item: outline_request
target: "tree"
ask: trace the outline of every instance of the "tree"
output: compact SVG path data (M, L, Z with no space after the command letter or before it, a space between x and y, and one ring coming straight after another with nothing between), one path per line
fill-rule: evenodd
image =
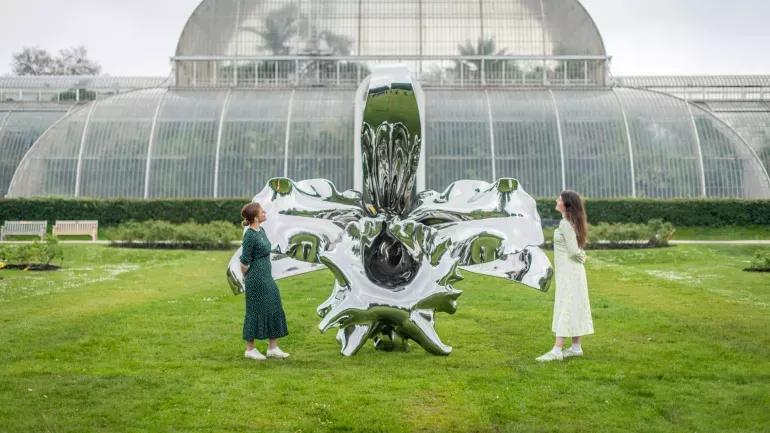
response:
M34 76L59 75L97 75L101 73L101 66L96 62L88 58L88 50L83 46L79 46L59 51L59 56L55 57L49 52L36 46L32 47L24 47L22 51L14 54L13 55L12 69L15 75Z
M88 51L83 45L60 51L60 56L55 59L56 71L57 75L100 75L102 68L98 63L88 58Z
M475 45L469 41L464 44L458 45L458 51L461 56L503 56L507 54L507 49L496 49L496 42L494 38L485 39L479 38ZM484 60L484 69L485 79L502 77L503 68L505 68L507 77L517 77L520 73L520 68L514 61L502 60ZM460 77L461 69L463 77L467 80L476 80L481 76L482 66L482 60L464 59L466 60L457 60L454 72L456 77Z
M353 39L347 36L339 34L326 30L322 32L320 37L325 41L328 50L328 54L342 56L350 56L353 48Z
M36 46L31 47L25 47L21 52L13 54L12 70L15 75L51 75L55 73L55 61L51 53Z
M268 13L264 21L264 29L260 29L253 27L244 27L244 30L260 35L264 43L262 47L274 55L290 55L289 40L297 34L298 21L299 17L297 5L292 4L288 4L277 10Z
M227 64L220 68L220 77L226 81L234 81L233 73L237 72L237 85L252 85L255 81L290 80L294 79L305 84L322 84L322 82L333 82L339 76L339 80L350 81L368 75L370 70L364 65L355 62L324 59L329 56L350 56L353 50L354 40L350 37L327 30L318 28L316 23L308 19L293 2L267 14L261 26L244 26L242 30L259 36L260 42L257 47L257 52L265 52L277 56L284 56L297 54L312 57L311 59L298 62L291 60L265 60L255 63L235 65ZM304 49L298 51L291 46L294 39L298 45L304 45Z

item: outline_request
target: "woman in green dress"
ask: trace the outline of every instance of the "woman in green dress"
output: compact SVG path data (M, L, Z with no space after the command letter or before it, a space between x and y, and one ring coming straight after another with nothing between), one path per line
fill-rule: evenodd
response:
M243 331L243 338L247 343L246 358L263 360L267 357L286 358L290 356L277 347L277 339L288 335L288 329L280 295L277 285L272 277L270 256L271 244L264 230L260 226L266 219L266 214L258 203L249 203L243 207L241 214L244 219L243 224L247 228L243 236L242 253L240 257L241 269L245 277L244 283L245 287L246 309ZM254 346L254 339L259 340L269 339L269 344L266 356L261 354Z

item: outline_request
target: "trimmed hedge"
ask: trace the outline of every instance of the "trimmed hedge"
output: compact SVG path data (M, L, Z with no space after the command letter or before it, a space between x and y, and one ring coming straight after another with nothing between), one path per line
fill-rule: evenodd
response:
M0 199L0 222L7 220L48 220L51 225L56 220L96 219L105 227L114 226L122 222L133 221L161 220L179 224L192 220L201 223L216 221L227 221L237 224L241 221L240 210L244 204L250 202L252 198L198 199L157 199L149 200L127 199L112 199L108 200L51 198L15 199ZM605 200L586 200L586 207L590 223L631 223L644 224L653 219L662 219L677 226L770 226L770 200L701 199L654 200L648 199L609 199ZM561 219L555 208L555 199L537 199L538 209L542 219Z
M113 199L107 200L91 199L33 198L31 199L0 199L0 224L7 220L47 220L51 226L57 220L98 220L101 227L111 227L130 221L165 221L175 224L182 224L191 221L206 223L217 221L227 221L239 225L241 221L240 212L244 204L250 202L251 198L233 199L165 199L149 200L127 199Z
M628 223L645 224L652 219L660 219L678 226L692 227L703 226L715 227L732 226L770 226L770 200L706 199L681 199L663 200L641 199L609 199L605 200L586 200L586 211L590 224L609 223ZM538 199L538 210L542 218L560 220L561 216L555 209L555 200Z

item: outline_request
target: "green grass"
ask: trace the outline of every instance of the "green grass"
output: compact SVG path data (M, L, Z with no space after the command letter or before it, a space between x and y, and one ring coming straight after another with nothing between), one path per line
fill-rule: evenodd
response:
M53 274L0 270L0 432L166 432L170 431L369 432L447 431L470 432L576 431L747 432L770 430L770 275L740 272L750 262L756 246L682 246L659 250L593 251L587 264L596 333L583 341L586 357L542 365L533 360L553 345L550 324L554 295L471 274L457 286L464 290L456 315L438 314L437 331L455 350L449 357L435 357L416 347L411 353L381 353L368 345L351 359L339 355L334 333L319 334L315 309L330 294L332 278L326 271L279 281L291 332L280 344L293 358L260 362L243 359L241 332L244 298L230 294L223 272L232 252L125 250L97 246L65 245L64 269Z
M711 240L725 241L734 240L770 240L770 226L751 226L747 227L677 227L676 231L672 237L672 240L700 240L704 241Z

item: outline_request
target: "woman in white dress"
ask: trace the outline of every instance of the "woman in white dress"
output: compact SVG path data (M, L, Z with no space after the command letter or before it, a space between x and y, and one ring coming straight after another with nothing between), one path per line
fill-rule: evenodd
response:
M581 337L594 333L584 263L587 258L583 250L587 240L587 220L583 201L579 194L573 191L563 191L557 202L556 209L562 214L563 218L554 234L554 252L556 287L552 329L556 337L555 345L552 350L537 358L537 361L550 361L561 360L568 357L582 356ZM561 350L567 337L573 338L571 348Z

